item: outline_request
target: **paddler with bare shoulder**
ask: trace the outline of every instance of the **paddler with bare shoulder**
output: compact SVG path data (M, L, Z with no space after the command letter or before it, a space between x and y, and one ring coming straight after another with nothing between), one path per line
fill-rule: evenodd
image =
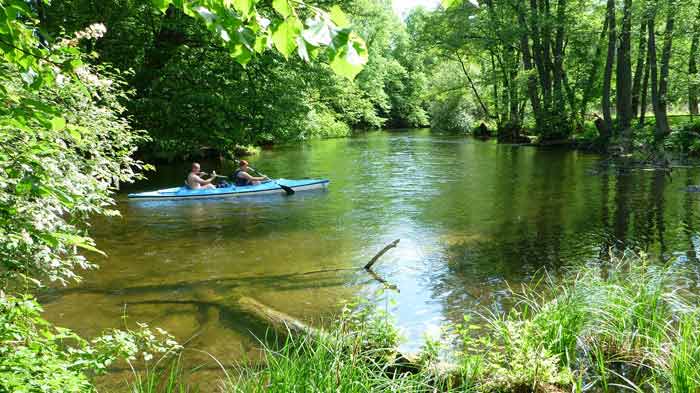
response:
M216 187L213 182L216 178L216 174L213 170L210 179L204 180L201 176L201 169L199 163L193 163L192 166L191 171L188 175L186 181L187 186L192 190L205 189L215 189Z

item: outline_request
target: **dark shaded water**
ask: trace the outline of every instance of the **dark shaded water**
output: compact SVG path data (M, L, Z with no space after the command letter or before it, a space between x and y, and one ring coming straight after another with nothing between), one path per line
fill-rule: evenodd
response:
M676 169L670 178L662 172L635 171L622 175L593 173L600 158L578 152L498 145L459 137L444 137L423 131L375 133L355 138L319 141L310 144L266 151L252 159L259 169L278 178L327 177L332 181L328 191L298 193L292 197L276 196L234 199L166 202L128 202L122 194L118 200L122 217L96 219L92 232L100 248L110 257L100 260L101 270L86 274L83 285L46 292L48 318L87 335L118 324L126 309L130 321L145 321L169 330L190 347L205 350L226 362L254 353L256 346L250 334L251 324L232 306L240 295L251 296L290 314L315 322L338 310L338 301L367 295L393 311L408 340L406 347L416 350L425 331L434 331L446 321L461 322L463 314L486 307L507 308L506 283L518 284L545 267L553 271L592 260L613 247L632 246L658 257L675 258L681 263L698 264L698 195L684 192L686 186L700 182L698 169ZM364 272L351 270L311 275L295 274L323 269L362 267L382 246L399 237L401 244L386 254L375 267L378 273L400 290L374 295L381 286ZM152 179L129 189L145 190L181 184L189 165L161 167ZM225 171L222 167L204 165L207 170ZM384 302L387 296L397 303Z

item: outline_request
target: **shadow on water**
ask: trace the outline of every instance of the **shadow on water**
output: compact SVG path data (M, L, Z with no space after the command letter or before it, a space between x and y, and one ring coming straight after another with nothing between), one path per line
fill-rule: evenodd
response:
M245 199L131 203L119 194L120 218L96 218L91 229L99 247L109 254L97 272L87 272L82 285L48 289L42 296L47 305L47 315L52 321L90 335L117 324L126 307L130 320L142 320L170 330L183 341L196 336L189 345L229 361L248 356L257 346L250 331L261 332L234 305L239 296L250 296L291 315L316 323L339 310L339 301L366 295L392 311L407 338L406 351L420 347L424 332L448 321L461 322L464 314L489 308L506 310L512 305L507 286L525 283L544 268L556 276L569 267L592 263L626 247L647 252L657 261L671 260L697 268L700 237L697 228L699 195L682 191L687 185L698 184L700 170L690 168L674 170L671 179L662 172L633 171L589 173L600 163L598 156L571 151L508 146L421 131L373 133L354 138L330 140L266 151L252 159L261 171L281 178L330 177L330 191ZM181 184L189 164L183 163L161 168L151 180L123 189L125 193ZM364 265L374 253L396 238L402 239L398 247L388 252L376 266L377 273L400 289L379 295L373 293L382 286L365 274L351 271ZM231 168L204 162L203 169L224 173ZM336 269L341 270L315 274L303 273ZM386 301L388 296L396 301L395 307Z

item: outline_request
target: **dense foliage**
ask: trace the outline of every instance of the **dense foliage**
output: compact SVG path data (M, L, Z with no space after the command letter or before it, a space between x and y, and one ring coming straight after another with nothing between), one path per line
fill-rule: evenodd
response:
M153 138L140 149L151 157L166 158L201 155L211 151L228 152L236 145L262 144L347 135L354 129L368 129L386 126L422 126L428 124L421 97L425 82L420 65L411 58L412 45L402 22L393 14L390 1L355 0L323 5L330 9L331 24L350 26L366 41L369 55L359 46L358 52L365 67L354 80L348 79L361 69L353 68L347 73L338 61L346 54L314 49L318 45L328 43L330 48L338 48L336 41L347 31L316 25L317 14L326 15L314 7L301 8L283 22L298 27L305 21L307 30L286 45L281 40L280 9L287 1L260 2L256 4L257 20L271 20L271 31L260 32L254 48L258 56L242 60L233 48L245 48L232 37L230 41L223 40L217 26L201 23L199 14L171 6L163 13L139 1L100 1L99 5L83 0L54 0L45 10L47 29L52 32L79 30L92 21L103 20L108 29L103 39L83 48L94 53L93 64L110 64L125 73L128 83L135 91L135 96L125 104L137 127L147 129ZM348 48L354 48L358 39L352 34ZM306 61L306 52L317 57L317 61ZM297 48L300 56L294 56L289 50ZM266 50L273 44L279 51Z
M655 131L651 147L660 148L675 126L669 113L698 115L698 44L700 37L700 1L616 0L601 1L537 0L488 0L454 2L449 9L430 13L415 13L409 19L409 27L421 42L429 57L436 60L431 64L431 94L435 97L432 117L434 126L455 128L463 116L485 122L498 130L499 139L504 142L520 140L524 132L544 139L555 140L583 134L589 122L596 130L603 145L614 144L628 152L647 126ZM473 105L461 104L465 99Z
M0 236L4 239L0 246L0 391L23 392L71 392L94 391L91 376L105 371L110 364L121 359L131 364L138 361L147 366L155 354L164 356L181 348L166 332L154 332L141 323L137 329L111 330L89 341L65 329L56 327L40 317L41 308L30 294L37 287L52 282L56 285L66 285L79 280L79 271L95 267L85 256L100 254L87 230L87 219L94 214L114 215L112 193L120 184L138 178L145 165L133 157L137 147L149 139L144 132L134 128L124 105L131 100L131 91L123 79L130 75L106 63L95 61L99 56L90 50L107 31L105 25L90 20L67 32L64 18L51 30L47 17L50 5L45 1L0 0L0 108ZM308 52L317 52L331 63L330 69L342 76L351 77L361 70L366 60L364 41L348 28L343 14L337 8L329 12L300 3L272 2L278 17L267 21L257 14L253 3L218 1L201 3L157 1L155 5L139 3L139 10L154 14L180 12L204 20L202 26L192 23L193 29L215 31L225 43L226 56L244 65L255 55L275 48L284 56L299 45L300 36L309 45ZM297 14L302 9L311 18L302 29ZM308 62L312 55L299 49L299 57ZM237 34L234 39L226 40L228 30Z
M444 1L446 7L431 13L418 9L403 22L394 15L389 0L351 0L307 2L296 0L153 0L0 0L0 238L0 391L93 391L92 377L117 361L148 363L155 354L168 354L180 348L166 332L153 333L148 327L110 331L89 341L43 320L32 290L45 285L66 285L79 280L79 270L95 267L85 255L100 255L88 233L89 216L114 214L112 193L121 183L136 180L146 165L134 157L170 158L231 151L235 146L348 135L355 129L425 126L430 120L436 129L464 132L483 122L496 127L501 142L519 141L525 132L553 141L582 132L594 111L603 113L595 119L596 135L603 145L616 144L627 154L637 142L659 149L669 146L700 152L697 124L670 120L669 111L682 110L698 116L700 1L654 0L591 1L529 0ZM539 383L567 387L588 379L607 389L608 378L621 375L605 365L627 355L624 370L635 369L634 383L680 392L697 391L697 305L668 287L668 271L651 271L642 269L602 279L592 274L551 294L555 300L523 297L526 308L491 320L492 340L478 343L498 350L466 358L461 379L488 391L518 390ZM349 359L330 343L319 347L291 346L286 359L270 358L272 366L262 375L284 391L293 376L302 385L309 382L307 374L283 374L311 371L319 386L337 386L331 371L361 380L369 390L414 386L419 390L434 383L432 374L408 380L385 379L384 370L366 362L378 354ZM355 354L378 337L359 336ZM381 339L393 338L393 332L378 332Z

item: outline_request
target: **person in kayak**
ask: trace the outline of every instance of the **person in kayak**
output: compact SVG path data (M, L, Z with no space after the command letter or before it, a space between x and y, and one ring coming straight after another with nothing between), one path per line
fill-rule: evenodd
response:
M211 178L207 180L202 179L200 166L198 163L193 163L192 166L191 171L188 175L186 181L187 186L192 190L203 189L214 189L217 187L212 183L216 178L216 173L212 170Z
M249 170L247 161L241 160L239 163L239 169L236 170L232 176L234 182L236 186L242 186L255 185L260 184L261 181L268 180L268 178L264 176L255 177L250 175L247 171Z

